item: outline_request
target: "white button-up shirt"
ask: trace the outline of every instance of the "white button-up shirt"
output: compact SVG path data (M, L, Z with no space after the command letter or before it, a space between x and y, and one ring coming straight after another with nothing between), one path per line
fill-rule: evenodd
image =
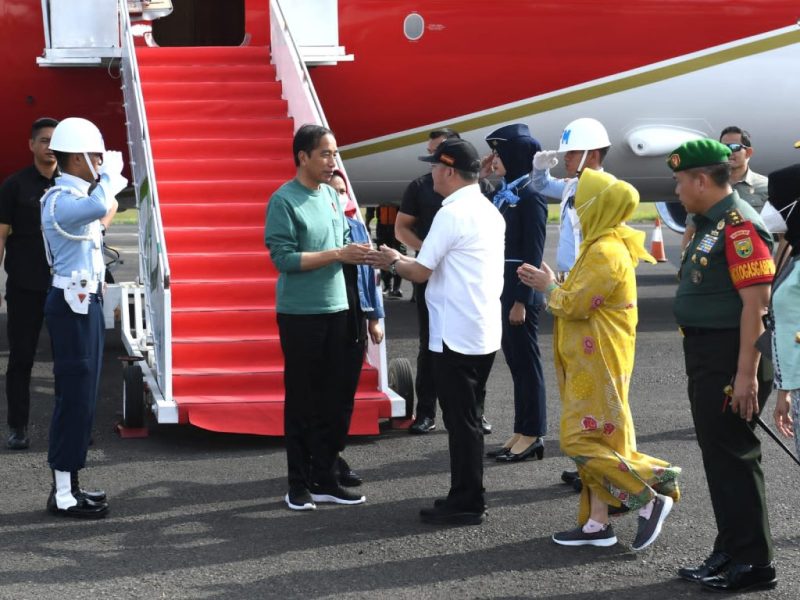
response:
M505 222L499 211L482 194L478 185L474 184L461 188L445 198L421 247L417 261L433 272L428 282L425 297L429 312L429 350L442 353L444 343L453 351L468 355L484 355L497 351L501 346L502 324L500 297L503 289Z

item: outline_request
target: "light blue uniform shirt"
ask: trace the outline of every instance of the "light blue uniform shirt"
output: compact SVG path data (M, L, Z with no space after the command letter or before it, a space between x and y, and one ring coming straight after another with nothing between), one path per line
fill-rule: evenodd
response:
M560 222L559 237L556 258L556 271L565 272L571 270L575 262L582 239L580 228L574 208L569 206L568 200L574 196L577 185L578 178L564 179L559 179L551 177L548 170L533 170L532 177L533 186L539 194L561 199L560 212Z
M91 280L104 281L105 267L102 254L102 232L99 219L106 215L114 200L113 196L107 193L102 184L96 186L92 192L88 194L91 183L69 174L63 174L55 179L55 188L63 187L68 189L57 190L43 196L42 215L42 226L52 263L52 272L57 275L69 277L72 272L84 270L91 274ZM69 234L89 238L81 240L68 239L53 226L53 216L60 227Z

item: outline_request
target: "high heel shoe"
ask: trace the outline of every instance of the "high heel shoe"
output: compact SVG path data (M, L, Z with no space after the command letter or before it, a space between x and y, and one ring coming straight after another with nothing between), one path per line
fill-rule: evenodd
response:
M514 453L510 451L506 454L497 456L496 459L499 462L508 462L506 463L523 461L535 454L538 460L542 460L544 455L544 449L543 440L540 436L537 440L520 453Z

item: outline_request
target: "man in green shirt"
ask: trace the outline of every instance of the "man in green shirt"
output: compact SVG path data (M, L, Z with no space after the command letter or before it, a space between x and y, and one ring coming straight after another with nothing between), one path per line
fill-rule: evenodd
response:
M691 410L705 469L718 532L711 555L698 567L679 569L679 576L717 591L737 591L753 588L772 588L777 582L772 559L773 549L766 507L759 438L754 433L754 421L772 389L761 373L760 354L753 344L763 330L761 318L766 311L775 266L771 256L772 239L757 212L730 187L730 148L716 140L704 139L685 143L672 153L667 161L676 178L676 192L687 211L694 213L695 232L684 251L673 312L682 331Z
M348 304L341 264L362 264L371 247L367 244L351 244L347 225L336 193L328 184L336 167L337 146L331 130L315 125L304 125L295 134L293 145L296 177L282 185L270 198L266 214L265 243L279 274L276 293L277 320L284 359L285 406L284 417L289 489L284 501L291 510L314 510L317 502L360 505L366 498L339 487L333 465L347 435L353 408L353 399L341 374L348 369L346 346Z

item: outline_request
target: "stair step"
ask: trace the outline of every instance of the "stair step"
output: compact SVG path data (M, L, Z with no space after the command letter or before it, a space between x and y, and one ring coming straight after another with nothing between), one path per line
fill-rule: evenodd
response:
M177 312L172 315L172 329L173 339L180 341L196 341L216 339L255 339L277 335L277 325L275 312L268 310L253 310L223 311L191 311Z
M173 340L172 349L172 363L175 370L185 374L193 372L215 374L230 372L244 372L281 370L283 366L283 358L279 339L276 337L254 340L187 342L181 343Z
M187 68L183 65L161 64L144 64L140 63L140 77L143 83L162 82L207 82L221 84L232 82L275 81L277 77L275 66L269 63L263 64L259 63L256 68L252 65L230 64L218 69L200 68Z
M137 63L142 66L171 64L191 66L204 65L270 65L270 48L266 46L204 46L182 47L143 47L136 47Z
M201 227L165 226L166 243L170 253L197 253L206 252L210 249L217 248L226 253L247 252L259 252L265 248L264 237L264 225L240 227L223 227L219 226L207 227Z
M247 99L274 98L281 99L282 86L279 82L263 80L251 82L227 82L223 84L216 82L155 82L147 83L143 82L142 87L145 102L164 100L182 101L201 100L224 100L237 103L242 100Z
M257 117L267 115L282 117L287 117L287 104L285 100L278 98L265 98L256 100L249 99L232 102L224 100L158 100L146 102L146 112L148 119L176 119L190 115L200 118L216 119Z
M176 370L173 382L173 393L176 397L187 396L243 396L245 401L268 401L271 397L283 402L284 391L282 370L254 372L236 372L200 374ZM359 383L357 398L366 398L378 396L378 375L376 370L365 363Z
M199 310L275 310L275 279L247 280L238 280L230 279L222 286L217 282L193 282L171 281L170 287L171 291L173 315L179 312L193 312Z
M277 272L270 258L266 247L259 252L241 253L234 254L230 253L173 253L167 244L172 281L189 282L227 282L231 280L241 281L256 280L265 280L277 278ZM224 286L218 292L225 293Z
M148 116L149 134L152 142L169 139L181 139L185 137L196 138L234 139L251 138L277 138L287 140L290 145L293 137L293 121L285 116L246 118L232 118L213 120L190 118L188 114L179 119L159 119Z
M259 202L265 208L271 194L287 181L285 179L265 181L253 180L220 180L198 181L187 180L177 181L162 181L158 179L158 185L159 201L162 205L170 203L184 204L189 203L207 203L211 201L224 203L231 202Z
M203 227L220 226L218 227L239 226L247 226L256 223L265 223L266 202L262 199L255 202L235 202L225 201L209 204L200 202L183 204L177 203L161 203L161 213L164 224L168 226ZM164 184L159 184L160 190Z
M151 144L153 156L156 161L166 159L197 159L220 158L220 145L225 147L224 153L227 158L234 159L242 159L256 157L264 158L285 159L291 166L292 162L292 140L286 136L271 138L237 138L235 134L230 133L225 138L192 138L154 139Z
M158 183L171 181L192 179L194 182L212 180L246 180L262 182L276 180L286 181L292 178L296 172L290 155L273 159L263 156L252 156L245 158L229 158L226 150L227 142L220 141L218 145L219 152L215 158L186 158L164 159L160 158L154 159L155 171Z

